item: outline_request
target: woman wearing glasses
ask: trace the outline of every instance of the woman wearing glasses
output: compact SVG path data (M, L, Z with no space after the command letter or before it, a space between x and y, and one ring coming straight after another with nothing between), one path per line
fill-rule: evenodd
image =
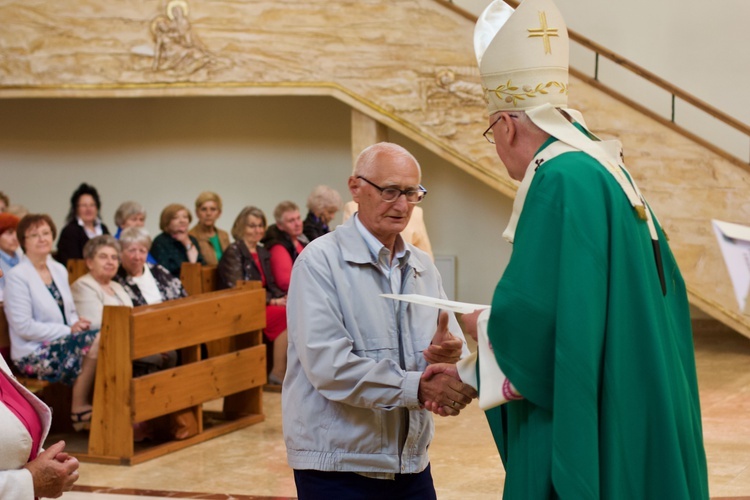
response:
M71 418L75 428L79 430L87 427L91 419L91 405L89 399L95 375L99 336L97 330L93 330L89 320L78 316L68 281L68 274L65 267L51 258L52 245L56 235L56 226L47 214L29 214L18 223L17 232L18 240L25 254L20 263L9 272L6 281L4 306L9 325L11 345L11 358L20 372L26 376L54 382L61 382L72 386Z
M280 387L286 370L287 329L286 316L286 295L276 284L271 268L269 253L260 242L266 231L266 217L258 207L249 206L244 208L236 218L231 231L235 241L227 247L219 263L217 271L223 288L233 288L239 280L261 281L266 291L266 326L264 333L268 340L273 342L273 365L268 377L269 385Z

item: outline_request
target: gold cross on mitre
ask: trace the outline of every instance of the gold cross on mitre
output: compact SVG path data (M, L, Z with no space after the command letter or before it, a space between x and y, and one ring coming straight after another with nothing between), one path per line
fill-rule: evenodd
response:
M539 11L539 18L541 27L537 29L528 29L529 34L529 38L539 37L543 38L545 51L545 55L551 53L551 48L549 38L552 37L558 37L558 29L554 28L550 28L547 26L546 13L543 11Z

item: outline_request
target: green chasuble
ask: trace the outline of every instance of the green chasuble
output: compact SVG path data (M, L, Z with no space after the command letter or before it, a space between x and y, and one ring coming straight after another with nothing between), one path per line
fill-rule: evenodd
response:
M532 180L516 231L512 256L493 297L488 333L498 365L524 398L486 412L507 473L503 497L511 499L708 499L708 485L690 320L685 285L662 230L657 224L666 288L663 295L647 223L639 218L612 175L585 152L567 152L541 164Z

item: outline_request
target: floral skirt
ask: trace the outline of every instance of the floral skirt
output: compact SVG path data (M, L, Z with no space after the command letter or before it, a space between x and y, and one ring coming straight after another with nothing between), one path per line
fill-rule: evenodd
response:
M83 359L90 349L99 332L99 329L71 334L50 342L43 342L36 351L14 362L16 366L24 376L33 377L55 383L59 382L72 386L81 371Z

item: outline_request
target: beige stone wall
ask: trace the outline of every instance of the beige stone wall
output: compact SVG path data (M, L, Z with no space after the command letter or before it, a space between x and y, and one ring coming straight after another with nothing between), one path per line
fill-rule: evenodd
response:
M303 95L329 95L379 121L510 197L515 189L481 135L486 123L471 42L472 23L431 0L312 0L308 1L160 0L95 2L79 0L0 0L0 97L59 96ZM584 112L591 127L605 136L622 138L630 170L664 224L691 291L691 301L750 336L750 320L736 313L736 302L710 226L711 217L743 223L750 220L750 174L574 79L570 87L570 104Z

